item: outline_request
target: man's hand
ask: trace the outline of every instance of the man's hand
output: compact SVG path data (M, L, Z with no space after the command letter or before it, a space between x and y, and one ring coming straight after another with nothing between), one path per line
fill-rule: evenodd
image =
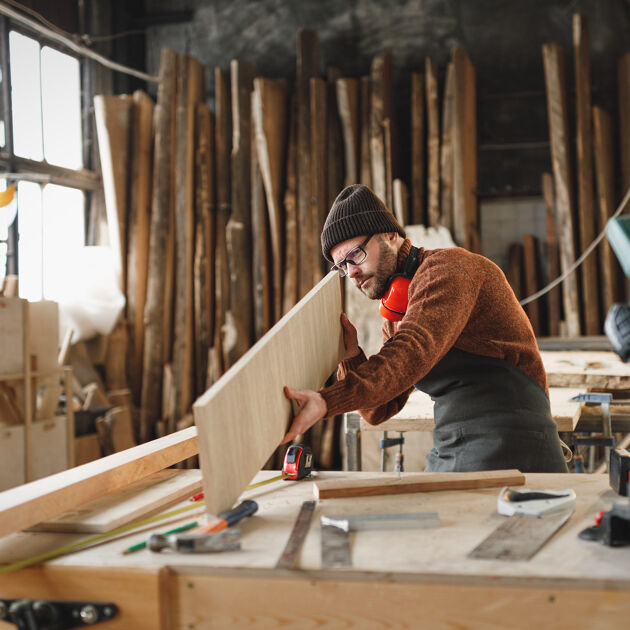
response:
M290 388L285 386L284 391L286 397L291 400L295 400L299 407L299 412L295 417L288 431L281 442L282 445L289 442L299 435L305 432L318 421L326 416L327 410L327 406L323 397L317 392L308 389L302 390Z
M357 331L355 327L344 313L341 313L340 320L343 331L343 339L345 350L343 359L346 360L357 356L360 352L358 342Z

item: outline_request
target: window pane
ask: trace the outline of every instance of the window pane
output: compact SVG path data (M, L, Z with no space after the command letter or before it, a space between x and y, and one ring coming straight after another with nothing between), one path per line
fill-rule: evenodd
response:
M67 293L67 286L73 267L76 263L76 255L78 250L85 245L84 232L84 193L79 190L50 184L45 186L43 196L43 292L45 299L58 300Z
M42 133L42 120L40 88L40 47L37 41L13 31L9 35L13 131L14 151L16 155L35 160L43 160Z
M79 60L49 47L43 47L41 54L41 81L42 89L44 156L49 163L77 170L82 167L81 133L80 82Z
M35 301L42 299L42 195L40 185L32 182L18 182L18 232L19 236L18 253L19 292L20 297Z

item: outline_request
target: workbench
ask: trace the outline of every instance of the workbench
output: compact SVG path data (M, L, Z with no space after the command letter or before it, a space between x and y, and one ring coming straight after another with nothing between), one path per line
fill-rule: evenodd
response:
M621 628L630 616L630 548L611 548L578 539L577 533L592 523L596 511L609 508L616 497L605 475L527 474L526 488L574 489L577 495L576 509L569 522L529 561L472 560L466 555L506 518L496 513L497 488L323 500L319 503L295 571L273 569L284 547L302 502L313 498L313 481L281 481L246 492L241 497L258 501L259 513L241 522L243 550L211 555L187 555L170 552L155 553L145 550L127 556L120 553L130 545L146 539L150 531L165 531L167 524L112 540L19 572L0 575L0 596L106 601L115 603L120 609L116 618L96 627L134 629L297 628L356 628L367 629L400 627L451 628ZM354 513L403 513L408 512L438 512L441 522L440 528L390 531L364 531L351 534L352 568L321 571L319 516ZM0 539L0 562L9 562L77 541L76 535L19 532ZM319 479L391 478L390 473L327 472L318 474ZM265 471L258 474L256 481L278 473ZM181 523L194 517L190 512Z

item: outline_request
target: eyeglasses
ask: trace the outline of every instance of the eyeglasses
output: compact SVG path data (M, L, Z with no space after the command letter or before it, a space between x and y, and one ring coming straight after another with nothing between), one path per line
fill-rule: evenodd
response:
M355 247L340 261L336 263L331 267L331 271L338 271L340 277L345 277L348 272L347 266L350 264L357 266L363 263L367 257L367 252L365 251L365 247L373 235L370 235L359 245Z

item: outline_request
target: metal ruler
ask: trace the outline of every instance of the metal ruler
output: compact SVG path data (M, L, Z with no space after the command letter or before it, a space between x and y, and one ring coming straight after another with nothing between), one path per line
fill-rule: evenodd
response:
M276 568L291 569L294 567L297 556L302 546L308 532L314 511L316 503L315 501L304 501L301 507L286 545L276 565Z
M468 558L481 559L494 559L514 561L529 560L566 522L572 514L572 509L539 518L530 516L515 515L508 518L474 549L468 554Z

